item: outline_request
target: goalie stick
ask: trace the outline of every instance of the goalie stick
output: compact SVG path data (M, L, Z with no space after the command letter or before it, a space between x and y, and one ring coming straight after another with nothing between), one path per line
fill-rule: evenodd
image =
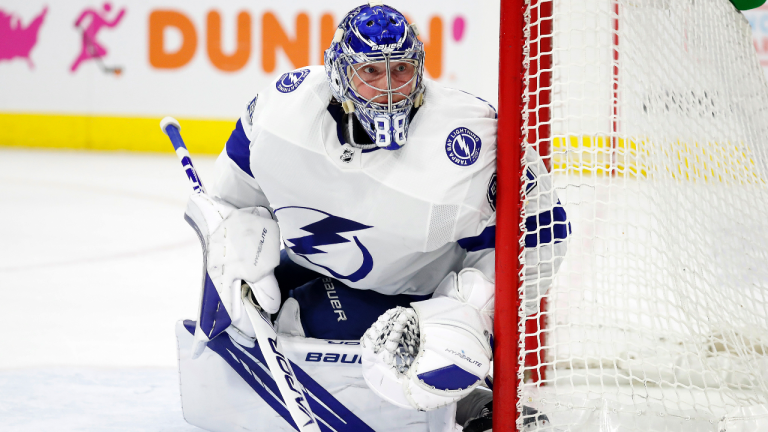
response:
M307 393L295 375L288 359L283 355L278 347L277 334L270 320L269 315L258 306L250 288L246 283L242 283L241 296L245 310L254 329L258 345L267 363L268 367L281 394L283 401L295 424L294 427L300 432L321 432L318 424L309 406ZM180 123L172 117L165 117L160 123L161 130L169 137L191 183L196 194L206 194L205 189L192 163L190 155L180 135ZM209 278L206 271L205 279Z

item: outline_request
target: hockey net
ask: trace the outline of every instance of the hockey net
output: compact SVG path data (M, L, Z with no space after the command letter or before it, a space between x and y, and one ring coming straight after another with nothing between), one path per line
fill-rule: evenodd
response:
M539 293L539 314L527 316L518 311L516 418L493 419L505 429L564 431L715 431L768 430L768 87L754 51L749 24L728 0L523 0L522 131L516 144L542 154L571 227L566 255L548 293ZM517 286L522 287L525 262L522 239L533 232L524 231L525 210L520 206L505 220L500 208L500 224L519 224ZM519 195L525 200L525 160L517 154ZM523 417L523 406L537 409L539 414ZM533 423L544 413L549 422Z

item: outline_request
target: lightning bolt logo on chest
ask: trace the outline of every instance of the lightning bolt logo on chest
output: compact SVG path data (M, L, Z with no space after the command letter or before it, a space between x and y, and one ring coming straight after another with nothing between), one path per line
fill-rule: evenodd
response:
M333 215L323 211L306 207L290 206L274 210L280 217L281 229L292 234L301 231L310 234L302 236L294 236L286 235L285 244L286 248L313 265L325 270L329 275L339 280L347 280L351 282L356 282L366 277L373 270L374 261L372 255L367 248L356 235L350 235L351 240L340 233L350 233L370 229L374 227ZM345 268L351 263L358 262L354 255L361 256L362 260L359 268L349 274L343 274L332 268L340 269ZM316 222L301 226L294 221L307 221L308 212ZM340 248L322 249L322 246L343 245L350 244ZM323 218L317 220L318 215Z
M367 229L372 227L346 219L335 216L329 216L319 221L300 228L303 231L311 233L311 235L288 239L286 241L291 243L290 249L297 254L306 255L322 253L326 252L316 248L322 246L346 243L351 241L338 234L340 233L358 231Z

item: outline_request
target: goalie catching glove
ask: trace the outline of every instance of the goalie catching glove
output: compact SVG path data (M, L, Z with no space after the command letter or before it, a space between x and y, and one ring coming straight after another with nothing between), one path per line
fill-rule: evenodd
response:
M400 307L388 310L367 330L362 339L362 357L363 375L369 387L379 396L397 406L422 410L431 410L457 401L471 392L489 373L492 354L490 345L494 308L494 284L476 269L466 268L458 274L451 272L440 284L430 300L411 303L412 309Z
M264 207L254 207L238 209L223 201L203 194L193 194L188 201L185 217L197 232L204 249L204 264L206 272L200 308L200 314L194 336L193 358L199 356L208 342L226 329L230 324L249 337L254 337L253 329L243 311L241 295L241 281L246 282L251 288L260 307L269 313L276 313L280 305L280 292L273 270L279 264L280 242L279 228L270 211Z

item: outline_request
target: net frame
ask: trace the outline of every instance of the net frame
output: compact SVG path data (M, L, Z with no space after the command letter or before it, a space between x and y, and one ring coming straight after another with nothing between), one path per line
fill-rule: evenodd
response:
M524 237L524 161L522 156L525 144L536 144L547 168L552 169L551 93L552 77L552 10L553 0L501 0L500 35L498 162L496 277L496 299L494 377L494 431L522 430L522 386L524 381L535 382L546 379L545 351L547 330L544 313L536 319L526 319L522 311ZM621 140L621 57L620 0L611 0L611 49L609 135L610 175L614 175L622 161L617 159L626 143ZM547 311L546 296L539 307L543 311Z

